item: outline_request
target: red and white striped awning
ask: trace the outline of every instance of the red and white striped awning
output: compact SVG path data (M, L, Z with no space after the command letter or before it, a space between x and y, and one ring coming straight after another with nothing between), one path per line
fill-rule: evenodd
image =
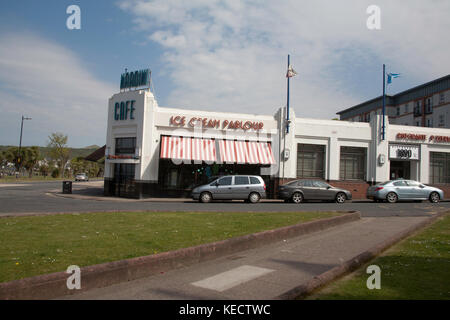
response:
M221 159L223 163L237 163L260 164L275 164L276 162L269 142L253 142L243 141L223 140L219 140L219 147L220 151Z
M184 137L162 136L161 139L161 146L160 159L171 159L190 160L199 161L216 162L216 154L215 141L211 139L202 139L198 138Z

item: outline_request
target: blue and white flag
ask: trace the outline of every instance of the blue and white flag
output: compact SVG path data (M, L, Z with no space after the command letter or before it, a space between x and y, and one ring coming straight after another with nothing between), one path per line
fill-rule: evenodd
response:
M388 73L387 76L387 84L393 83L392 82L392 78L396 78L400 76L400 74L398 73Z

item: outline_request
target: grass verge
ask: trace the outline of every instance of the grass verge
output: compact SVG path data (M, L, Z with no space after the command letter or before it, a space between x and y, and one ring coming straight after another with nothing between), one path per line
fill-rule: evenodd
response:
M315 294L311 295L308 299L332 300L360 299L365 300L418 299L432 300L450 299L450 215L446 214L424 230L413 236L406 239L392 247L383 254L351 274L331 284ZM365 284L370 275L365 272L369 265L378 265L381 269L381 288L369 290Z
M69 265L84 266L125 259L153 254L197 245L309 221L341 215L335 212L277 212L273 213L197 212L120 212L118 213L96 213L4 218L0 219L0 282L8 281L32 276L66 270Z

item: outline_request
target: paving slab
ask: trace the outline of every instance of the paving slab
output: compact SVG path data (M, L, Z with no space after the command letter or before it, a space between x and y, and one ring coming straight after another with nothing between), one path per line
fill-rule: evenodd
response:
M144 278L58 298L61 299L163 299L168 300L191 299L195 300L208 299L274 299L280 295L302 284L344 262L381 243L392 236L426 220L427 216L418 217L393 217L363 218L359 221L349 223L319 232L282 241L254 249L244 251L206 262ZM220 281L219 285L213 286L214 280Z

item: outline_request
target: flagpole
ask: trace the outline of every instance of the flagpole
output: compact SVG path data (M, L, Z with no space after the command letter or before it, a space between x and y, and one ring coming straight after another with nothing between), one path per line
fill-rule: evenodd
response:
M383 64L383 100L382 113L383 117L382 122L382 139L384 142L385 138L385 64Z

